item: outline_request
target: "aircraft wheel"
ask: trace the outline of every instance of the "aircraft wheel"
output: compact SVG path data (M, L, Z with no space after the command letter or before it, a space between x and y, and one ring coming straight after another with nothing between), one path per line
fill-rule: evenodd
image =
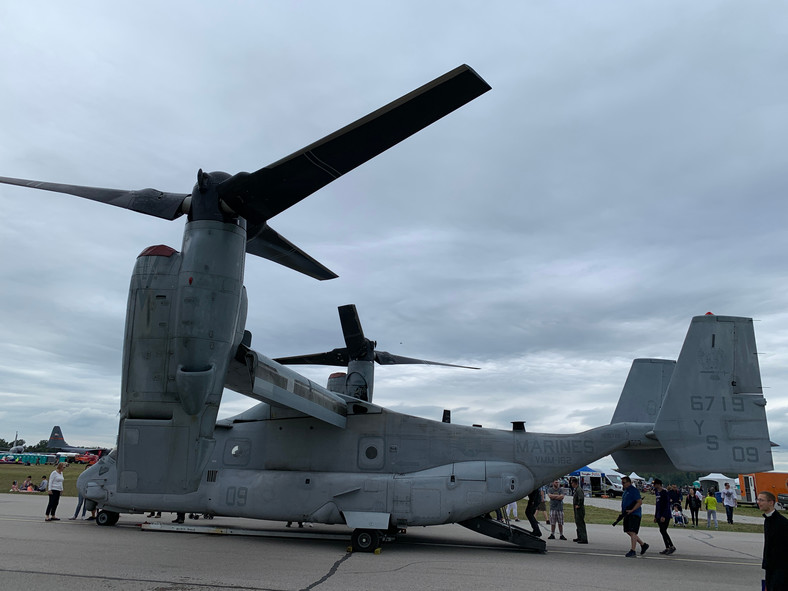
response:
M114 525L118 522L119 518L119 513L110 511L100 510L97 515L96 520L97 525L106 526L110 526Z
M352 534L351 541L353 550L361 552L373 552L380 546L381 538L380 534L377 530L363 529L355 529Z

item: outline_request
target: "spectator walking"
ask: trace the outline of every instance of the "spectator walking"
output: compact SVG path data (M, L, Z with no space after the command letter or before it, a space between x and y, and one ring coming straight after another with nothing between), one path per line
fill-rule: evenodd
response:
M726 482L724 485L724 489L721 493L726 513L727 523L733 525L733 517L734 509L737 505L737 500L735 491L731 489L730 484Z
M691 516L691 520L693 527L699 527L699 511L702 504L702 498L699 491L694 486L692 490L688 495L685 504L685 508L689 509Z
M764 545L762 567L765 571L765 591L785 591L788 587L788 564L785 559L788 554L788 519L781 515L775 509L776 497L771 492L765 491L758 494L757 501L758 507L764 514Z
M681 494L678 488L675 484L671 484L666 487L671 507L676 504L681 504Z
M623 476L622 481L623 490L622 501L623 527L626 534L630 536L631 545L631 549L626 553L625 557L637 557L636 547L639 543L641 547L640 555L643 555L647 550L649 545L639 538L638 534L642 516L642 498L638 489L632 485L632 480L627 476Z
M542 536L538 521L535 515L538 509L539 504L544 505L543 491L539 488L532 491L528 496L528 500L525 511L525 514L532 528L532 534L538 537Z
M653 482L655 493L655 510L654 521L658 524L659 530L666 548L659 554L668 555L675 552L675 548L667 531L671 521L672 516L669 491L664 488L660 479L655 479Z

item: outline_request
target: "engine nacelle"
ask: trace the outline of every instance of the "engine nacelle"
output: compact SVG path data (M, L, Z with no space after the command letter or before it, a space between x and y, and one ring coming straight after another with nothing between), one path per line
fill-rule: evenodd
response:
M246 298L243 286L243 266L246 238L244 229L234 224L202 220L187 223L181 253L165 246L149 247L138 257L130 286L125 338L118 450L118 492L162 492L183 493L195 490L214 445L213 431L229 362L242 338L246 316Z

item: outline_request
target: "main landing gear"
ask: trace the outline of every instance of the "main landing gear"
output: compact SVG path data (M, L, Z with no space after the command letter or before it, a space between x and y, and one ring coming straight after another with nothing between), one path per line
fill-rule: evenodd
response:
M352 532L351 543L353 551L360 552L373 552L380 547L384 536L379 530L357 528Z
M355 552L372 552L379 553L381 546L383 542L392 542L397 539L397 535L406 533L406 529L391 525L388 530L365 529L359 528L353 530L351 537L352 550Z

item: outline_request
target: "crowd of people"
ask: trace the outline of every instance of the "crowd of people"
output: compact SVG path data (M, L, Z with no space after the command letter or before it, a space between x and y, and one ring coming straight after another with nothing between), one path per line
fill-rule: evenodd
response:
M28 475L26 479L21 484L14 480L9 492L46 492L48 484L47 476L42 476L41 482L37 485L33 484L32 476Z
M623 477L625 502L622 497L622 519L627 515L642 517L639 505L631 511L628 506L636 501L635 494L647 490L655 494L656 506L654 520L658 525L666 547L660 554L671 554L676 551L666 529L672 524L683 527L699 527L699 515L701 508L706 510L707 528L719 529L716 512L718 503L715 488L709 488L705 496L697 486L680 487L674 484L663 486L661 480L657 479L641 488L636 487L629 477ZM557 531L559 540L568 540L564 533L564 502L570 488L577 535L572 541L587 544L588 540L585 524L585 500L586 493L577 477L572 477L567 480L558 479L532 492L528 497L526 514L534 536L541 537L541 530L536 515L541 512L545 524L550 526L549 540L555 540ZM737 495L726 482L720 493L725 510L727 523L733 524L734 509L737 505ZM519 521L517 502L512 502L496 512L497 519ZM631 517L627 522L638 533ZM689 518L683 511L689 510ZM633 545L631 551L637 549Z
M718 529L717 513L718 503L715 489L711 486L704 495L698 487L679 487L673 484L665 486L660 479L654 479L649 488L655 495L653 520L657 525L665 548L658 553L667 557L677 551L668 530L671 523L684 527L699 527L699 513L702 508L706 510L707 523L705 527ZM763 492L758 495L758 507L765 513L764 532L765 536L763 566L766 572L765 589L772 591L788 590L788 567L784 566L784 557L788 551L788 520L773 509L777 498L772 493ZM556 540L556 529L558 533L558 540L568 540L564 533L564 503L567 498L566 483L556 479L550 484L534 490L529 494L525 512L532 529L532 535L542 536L537 514L542 513L545 524L550 526L549 540ZM645 554L651 546L639 536L642 518L643 495L628 476L623 476L622 481L621 515L614 525L623 520L623 529L629 538L629 548L624 557L632 558ZM573 541L580 544L589 544L585 518L585 494L577 477L571 477L568 482L577 534ZM736 492L725 482L723 490L719 491L728 524L734 524L734 511L738 504ZM504 517L518 521L517 503L509 503L504 510L497 513L500 520ZM684 513L683 509L690 510L689 519Z

